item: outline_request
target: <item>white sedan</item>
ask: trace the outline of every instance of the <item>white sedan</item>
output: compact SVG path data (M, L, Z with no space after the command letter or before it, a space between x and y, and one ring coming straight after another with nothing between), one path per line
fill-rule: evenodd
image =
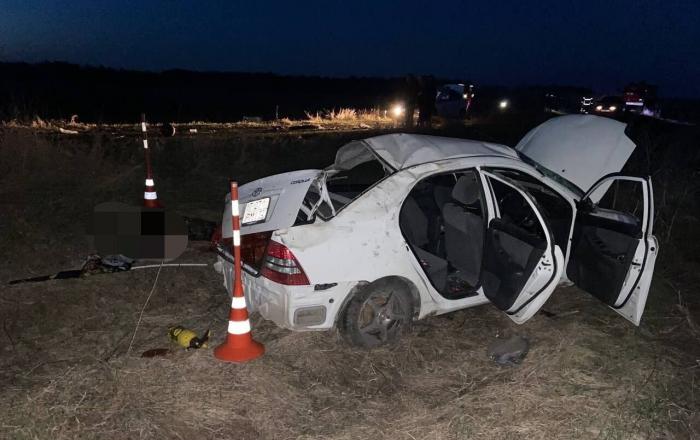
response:
M552 119L530 131L515 148L486 142L409 134L390 134L352 142L338 149L335 163L322 170L303 170L267 177L241 186L243 284L249 307L281 327L297 330L327 330L337 327L349 342L369 348L396 340L417 319L490 303L517 323L524 323L542 307L559 283L574 284L594 296L637 326L644 310L658 250L657 239L652 235L653 199L650 179L618 174L637 146L625 135L625 124L610 119L584 115L571 115ZM230 196L226 198L217 266L230 293L232 270Z

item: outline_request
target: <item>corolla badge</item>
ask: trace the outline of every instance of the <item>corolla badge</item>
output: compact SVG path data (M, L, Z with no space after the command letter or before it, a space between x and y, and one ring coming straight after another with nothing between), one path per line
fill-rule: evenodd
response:
M253 197L259 196L262 193L263 189L262 187L257 187L259 188L254 189L252 193L251 194L252 198Z

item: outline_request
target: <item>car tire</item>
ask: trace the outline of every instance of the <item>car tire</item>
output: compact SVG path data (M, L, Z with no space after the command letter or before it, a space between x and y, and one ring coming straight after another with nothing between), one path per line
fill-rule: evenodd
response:
M413 311L412 298L405 286L400 283L388 281L380 281L367 285L353 295L346 307L342 317L340 329L343 336L348 343L364 348L373 348L394 343L400 339L401 335L409 331L412 325Z

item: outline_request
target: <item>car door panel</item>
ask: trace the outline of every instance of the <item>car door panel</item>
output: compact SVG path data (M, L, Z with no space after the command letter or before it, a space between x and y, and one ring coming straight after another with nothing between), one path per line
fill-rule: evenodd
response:
M482 272L482 286L484 294L496 307L503 311L516 323L524 323L536 313L553 292L563 271L564 258L560 248L554 245L551 231L533 199L521 188L509 179L482 171L487 187L491 193L491 200L495 207L496 217L490 221L487 231ZM503 189L510 191L508 197L503 196Z
M574 244L574 251L570 258L568 277L582 289L592 294L607 304L614 305L629 271L629 264L640 244L639 240L626 234L604 228L599 226L582 225L575 229L573 240Z
M641 186L642 218L625 212L600 208L590 203L586 196L582 199L572 235L572 249L567 269L567 277L579 287L599 299L636 325L640 322L651 281L658 247L657 239L652 235L653 197L650 179L621 176L609 176L596 183L588 194L601 192L600 188L609 189L615 180L624 181Z
M608 209L598 208L591 212L580 212L578 220L580 225L611 231L615 231L630 237L638 239L642 238L642 226L640 221L636 218L628 214Z
M500 309L505 311L512 307L546 249L546 243L518 228L499 219L493 219L487 232L482 275L485 293L489 300Z

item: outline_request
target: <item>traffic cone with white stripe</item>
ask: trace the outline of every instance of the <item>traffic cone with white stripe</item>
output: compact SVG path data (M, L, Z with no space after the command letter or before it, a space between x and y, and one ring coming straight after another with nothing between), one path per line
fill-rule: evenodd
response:
M143 139L143 145L146 164L146 175L144 197L144 206L147 208L161 208L162 206L158 200L151 166L150 153L147 136L147 128L145 114L142 113L141 118L141 127Z
M231 205L233 238L234 270L231 308L229 319L226 341L214 350L215 357L221 360L231 362L244 362L255 359L264 353L264 346L258 342L252 339L251 330L242 283L241 274L240 241L240 217L238 199L238 187L236 182L231 182Z

